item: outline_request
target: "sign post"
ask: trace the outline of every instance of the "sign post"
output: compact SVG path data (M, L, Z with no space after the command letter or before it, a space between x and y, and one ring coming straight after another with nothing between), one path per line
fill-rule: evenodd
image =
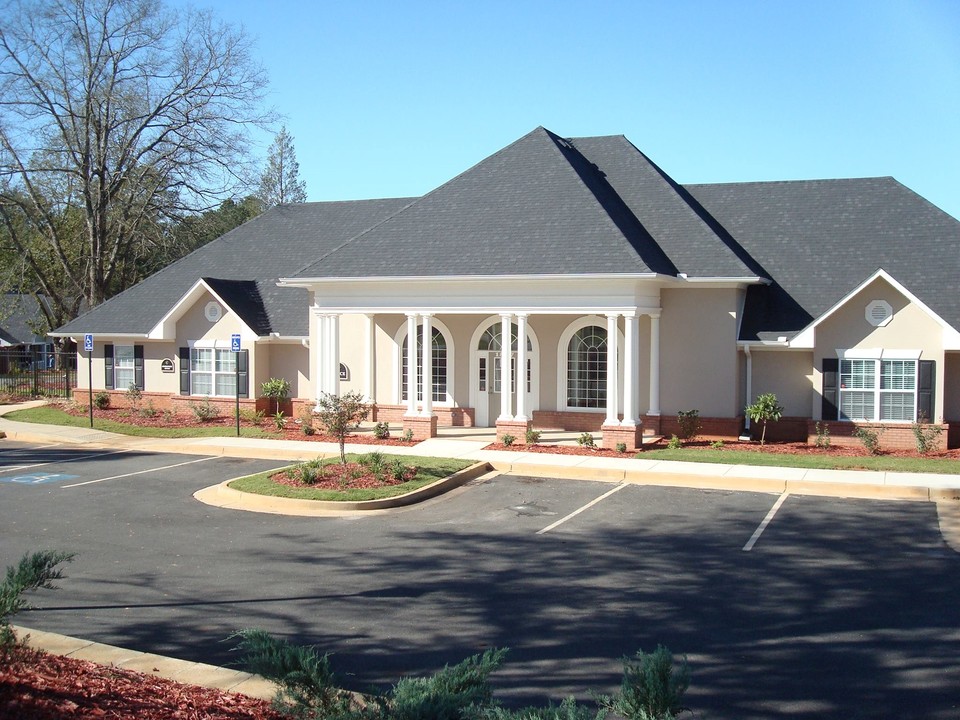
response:
M240 378L239 363L239 359L241 350L240 343L240 334L231 334L231 349L234 353L235 363L235 406L236 434L238 438L240 435L240 402L239 382Z
M94 428L93 401L92 372L93 338L93 334L84 334L84 351L88 353L88 386L89 408L89 415L90 427Z

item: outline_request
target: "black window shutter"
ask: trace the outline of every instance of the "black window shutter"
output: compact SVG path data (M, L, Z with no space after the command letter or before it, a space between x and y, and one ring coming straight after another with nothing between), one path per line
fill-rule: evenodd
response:
M144 349L142 345L134 345L134 382L137 389L142 390L144 389Z
M105 386L106 389L114 389L114 346L111 344L105 344L104 349Z
M248 361L248 350L241 350L238 354L237 360L238 372L238 383L239 397L245 398L249 398L249 384Z
M929 360L920 360L918 364L918 386L917 409L917 421L934 422L934 411L935 369L935 361Z
M190 395L190 347L180 347L178 351L180 367L180 395Z
M838 388L839 360L836 358L824 358L822 361L822 405L821 416L824 421L839 419L838 408Z

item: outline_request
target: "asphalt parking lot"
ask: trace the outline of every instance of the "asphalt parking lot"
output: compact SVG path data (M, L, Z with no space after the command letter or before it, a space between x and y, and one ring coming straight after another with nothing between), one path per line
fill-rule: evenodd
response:
M428 672L493 645L512 648L506 664L494 677L498 697L513 705L614 691L620 677L619 657L662 643L690 660L693 677L687 699L697 718L956 718L960 712L960 559L940 538L935 505L686 489L507 476L476 482L422 506L368 517L328 518L287 517L220 509L195 502L191 493L215 482L281 465L275 461L34 447L2 440L0 447L0 563L8 566L29 550L52 547L78 553L59 590L33 596L38 608L16 617L19 624L175 657L224 664L235 660L225 638L236 629L255 626L334 653L333 665L350 688L393 682L402 674Z

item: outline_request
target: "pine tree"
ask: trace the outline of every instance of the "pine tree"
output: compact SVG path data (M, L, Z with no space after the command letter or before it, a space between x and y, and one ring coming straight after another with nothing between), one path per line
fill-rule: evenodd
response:
M292 137L283 126L270 148L265 169L261 178L259 196L266 208L281 204L306 202L306 189L305 182L299 178L299 165L297 161Z

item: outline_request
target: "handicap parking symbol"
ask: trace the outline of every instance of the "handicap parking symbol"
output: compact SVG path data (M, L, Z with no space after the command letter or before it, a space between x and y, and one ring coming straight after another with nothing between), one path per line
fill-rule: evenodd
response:
M80 476L56 473L34 473L7 477L0 477L0 482L20 484L36 485L68 480L75 479Z

